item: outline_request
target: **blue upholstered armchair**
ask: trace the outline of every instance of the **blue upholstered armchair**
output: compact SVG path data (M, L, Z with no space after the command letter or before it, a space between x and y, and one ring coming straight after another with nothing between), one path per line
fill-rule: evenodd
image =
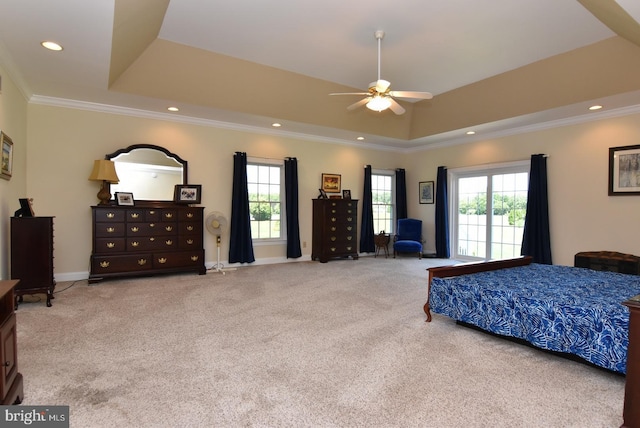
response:
M420 260L422 257L422 252L423 248L422 243L422 221L417 219L411 219L407 218L405 219L399 219L396 235L394 237L393 249L395 258L397 253L404 252L417 253Z

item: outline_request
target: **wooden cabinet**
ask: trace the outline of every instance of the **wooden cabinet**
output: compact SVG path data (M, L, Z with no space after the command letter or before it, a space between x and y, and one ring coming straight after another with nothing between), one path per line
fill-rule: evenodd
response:
M632 428L640 428L640 295L630 299L624 303L629 309L630 313L629 330L629 337L627 359L625 394L624 409L623 414L624 422L623 427Z
M20 280L14 291L15 298L20 299L26 294L37 294L42 293L46 294L46 304L50 307L55 287L53 257L53 217L11 217L11 278Z
M5 405L19 404L22 400L24 396L23 389L23 376L18 372L17 355L17 345L16 316L14 310L15 299L14 294L14 288L19 286L19 280L4 280L0 282L0 361L1 365L0 384L0 397L2 400L0 404Z
M593 252L583 252L577 253L574 257L574 266L588 268L601 271L608 271L638 275L640 274L640 257L628 254L610 251L595 251Z
M200 274L205 274L203 239L203 207L193 207L177 205L126 207L120 206L92 206L93 226L93 251L91 256L89 282L95 282L108 277L194 271Z
M313 199L313 206L312 259L325 263L331 259L351 257L356 260L358 256L357 245L357 210L358 200L350 199Z

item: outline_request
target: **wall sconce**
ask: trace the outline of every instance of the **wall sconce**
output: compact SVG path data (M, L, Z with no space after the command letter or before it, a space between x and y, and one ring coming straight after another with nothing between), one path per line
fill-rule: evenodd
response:
M111 198L110 188L108 183L118 183L119 181L115 168L115 162L108 160L95 160L92 172L88 179L92 181L102 181L101 188L97 195L97 196L100 201L99 205L108 205Z

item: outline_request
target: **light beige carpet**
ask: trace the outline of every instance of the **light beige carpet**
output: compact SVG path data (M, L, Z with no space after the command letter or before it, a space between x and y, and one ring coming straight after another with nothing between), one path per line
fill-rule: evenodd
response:
M57 294L50 309L38 297L18 308L18 339L19 367L25 378L25 405L70 405L71 427L582 427L618 427L622 422L624 383L623 377L456 325L451 319L435 315L432 323L426 323L422 307L426 299L427 267L443 262L429 259L364 257L356 261L309 262L247 267L222 275L216 272L201 276L192 274L108 281L90 287L83 281ZM62 290L71 283L59 283L57 289Z

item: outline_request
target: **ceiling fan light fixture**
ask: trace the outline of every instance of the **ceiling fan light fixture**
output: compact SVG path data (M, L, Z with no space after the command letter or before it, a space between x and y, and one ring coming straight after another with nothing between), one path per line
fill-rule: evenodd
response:
M388 97L377 95L367 102L366 107L371 110L380 112L385 110L391 106L391 101Z

